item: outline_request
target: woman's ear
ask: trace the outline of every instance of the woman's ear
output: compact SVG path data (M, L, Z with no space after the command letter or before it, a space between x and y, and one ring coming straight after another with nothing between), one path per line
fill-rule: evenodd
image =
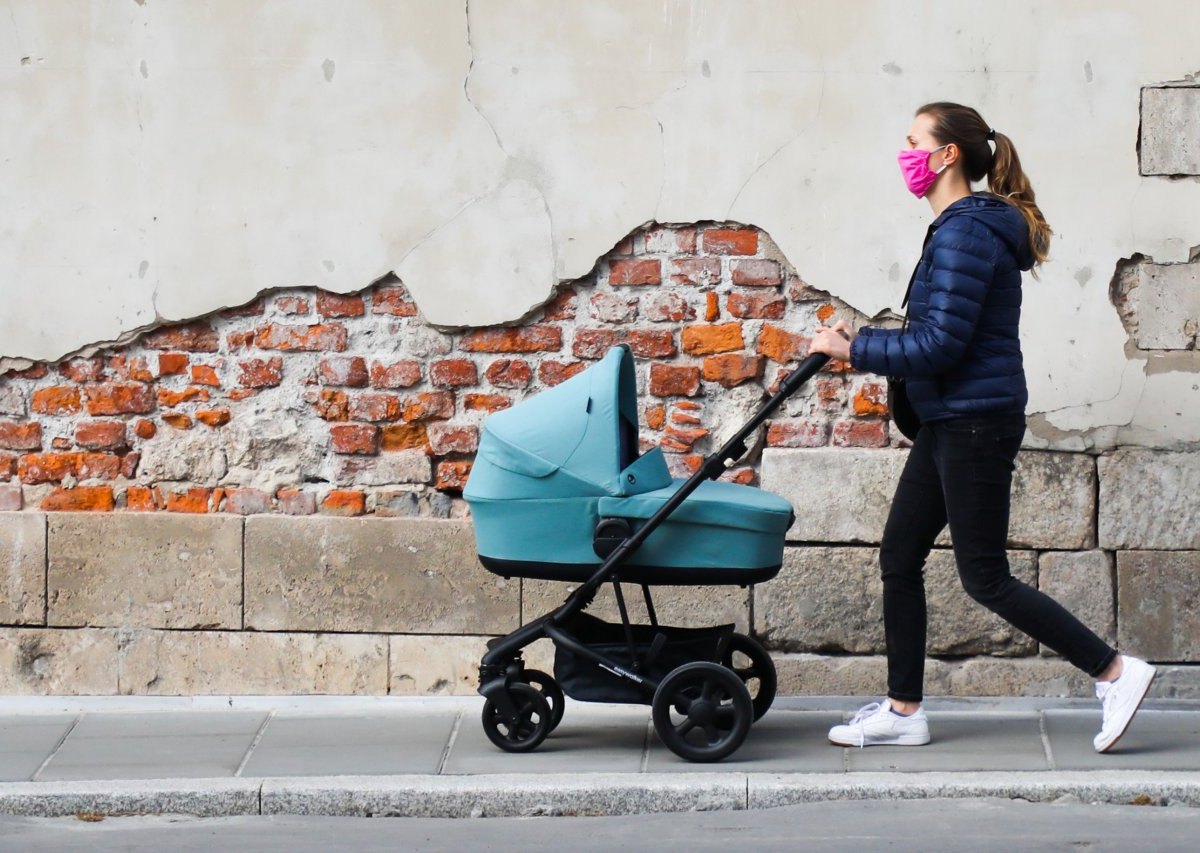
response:
M943 163L945 168L951 168L958 160L960 151L956 143L949 143L943 150Z

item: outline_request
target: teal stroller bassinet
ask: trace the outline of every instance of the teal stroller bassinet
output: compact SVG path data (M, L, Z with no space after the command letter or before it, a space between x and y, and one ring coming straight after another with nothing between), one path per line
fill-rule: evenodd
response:
M795 518L789 501L756 488L716 480L746 452L746 438L828 360L824 355L811 355L749 421L689 479L672 479L660 448L639 455L636 377L631 350L618 345L593 367L513 408L487 417L464 495L471 509L479 560L489 570L502 576L566 581L578 584L561 607L492 642L479 667L485 732L498 747L511 752L534 750L562 718L565 694L584 701L651 703L656 731L670 749L687 760L715 761L733 752L774 699L776 676L771 658L757 642L728 625L687 629L658 625L649 585L755 584L774 578L781 566L786 532ZM546 636L556 645L555 676L524 668L521 649ZM610 625L584 612L601 585L612 582L622 622ZM620 584L640 584L651 624L631 625Z

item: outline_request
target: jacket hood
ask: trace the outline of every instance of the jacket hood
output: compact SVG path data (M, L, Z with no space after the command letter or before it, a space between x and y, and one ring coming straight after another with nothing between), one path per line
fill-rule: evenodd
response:
M1025 220L1017 207L990 193L975 193L949 205L935 221L934 225L939 225L949 217L960 215L968 216L989 228L1012 252L1022 272L1030 270L1034 261L1029 240L1029 231Z

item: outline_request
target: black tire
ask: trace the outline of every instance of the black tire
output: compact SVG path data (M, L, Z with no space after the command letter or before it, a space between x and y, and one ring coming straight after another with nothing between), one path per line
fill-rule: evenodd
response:
M528 752L537 748L544 740L550 730L551 710L542 692L529 684L514 682L507 689L517 713L515 719L508 719L490 699L485 702L482 714L482 724L486 735L491 742L506 752Z
M770 708L776 695L777 687L777 672L771 656L759 642L744 634L734 633L722 661L723 665L732 670L746 686L752 700L754 721L758 721Z
M550 708L550 718L549 731L553 732L561 722L565 711L565 695L559 684L547 673L537 670L528 669L523 671L522 677L524 681L537 689L542 693Z
M739 748L751 727L753 708L749 693L739 677L726 667L711 662L693 662L674 669L663 679L655 693L652 705L652 716L656 732L665 745L678 756L692 762L712 762L721 760Z

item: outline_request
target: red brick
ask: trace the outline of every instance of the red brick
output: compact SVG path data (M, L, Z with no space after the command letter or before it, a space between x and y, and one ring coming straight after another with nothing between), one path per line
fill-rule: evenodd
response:
M420 383L422 376L421 363L414 360L403 360L392 364L372 362L370 368L370 380L373 387L386 389L407 388Z
M541 382L548 387L553 387L571 378L586 369L587 365L582 362L573 362L567 363L555 361L543 361L538 367L538 377Z
M225 309L220 312L219 316L224 319L242 318L256 316L261 316L265 311L266 301L263 297L259 296L250 301L239 306L230 307Z
M220 387L221 383L215 367L210 365L192 365L190 371L190 377L193 384L212 387Z
M189 352L216 352L219 348L219 336L212 326L202 321L194 322L162 327L147 334L141 341L146 348L157 350L181 350Z
M321 514L341 516L358 516L364 514L366 498L364 492L351 490L335 490L328 493L321 502Z
M774 447L800 447L804 448L825 446L828 442L829 426L824 420L812 419L791 419L771 422L768 427L766 440L768 445Z
M321 383L327 385L351 387L365 387L369 380L365 359L358 356L333 356L320 360L318 367L318 376Z
M343 295L319 290L316 295L316 305L318 313L323 317L330 318L341 318L360 317L365 315L365 307L362 295L356 294Z
M661 275L662 265L660 260L653 259L612 260L609 265L609 283L613 286L628 286L657 285L661 283Z
M480 394L474 393L465 395L464 400L464 408L468 411L484 411L490 413L503 410L511 407L512 403L511 399L502 395L492 394Z
M754 255L758 248L758 230L750 228L743 229L715 228L703 231L701 237L702 252L711 255Z
M670 280L673 284L682 285L702 286L715 284L721 280L721 263L719 259L713 258L677 258L669 261Z
M425 448L429 443L426 425L420 422L408 424L394 424L386 426L382 430L381 447L383 451L396 451L410 449Z
M189 362L189 355L182 353L163 353L158 356L158 365L159 375L176 375L184 373L187 369Z
M104 360L100 358L91 358L87 359L75 359L58 365L58 372L67 379L78 383L99 381L104 378Z
M211 495L208 489L202 488L191 488L184 492L166 492L165 508L169 512L196 514L204 514L209 512Z
M858 388L853 397L853 410L856 415L862 416L867 415L888 416L887 397L887 388L885 384L877 382L867 382Z
M7 481L16 475L18 459L15 455L0 453L0 481Z
M802 336L787 331L771 324L764 324L760 332L757 344L757 352L780 364L786 364L806 355L808 350L809 341Z
M21 510L23 506L23 492L22 487L18 484L0 486L0 512L16 512Z
M81 393L79 388L71 386L56 386L37 390L33 393L30 404L32 411L41 414L54 415L75 414L81 411L82 405Z
M156 407L155 395L149 386L136 383L110 383L87 386L87 410L92 416L146 413L153 411Z
M134 423L134 432L137 437L148 440L154 437L157 433L157 429L155 425L152 421L145 419L140 419Z
M622 293L613 293L601 292L593 295L589 301L589 315L603 322L620 324L631 322L637 318L639 299L633 296L628 296Z
M665 407L661 405L647 407L645 415L645 421L648 428L655 430L660 430L664 427L666 419Z
M801 280L797 278L789 279L787 290L787 294L789 299L795 302L808 302L824 300L829 298L829 293L815 289L806 284Z
M136 382L148 383L157 380L157 375L154 371L150 369L148 359L143 356L139 356L130 360L126 371L119 374L123 377Z
M70 450L73 446L71 439L60 436L53 438L51 445L52 449L62 451Z
M281 313L287 315L300 315L309 313L311 309L311 303L306 299L295 296L282 296L276 298L274 304L275 309Z
M573 352L575 356L580 358L595 359L603 358L606 353L622 339L618 337L618 330L608 329L580 328L575 330L573 346Z
M266 513L271 511L271 499L269 495L259 490L247 488L230 488L226 493L225 511L233 514L246 515Z
M261 388L278 386L282 380L283 361L281 357L277 356L266 359L257 358L238 361L239 375L238 383L245 388Z
M819 376L814 383L815 396L824 409L840 409L844 406L846 390L844 380L840 377Z
M190 387L177 391L160 388L157 393L157 399L160 406L168 408L173 408L183 403L197 401L206 402L210 399L209 391L202 387Z
M452 391L439 391L437 392L422 392L405 400L402 417L405 422L436 420L445 420L453 417L455 410L455 397Z
M366 424L335 424L330 427L331 445L334 452L344 454L356 454L373 455L379 452L380 440L380 431L378 427Z
M741 485L755 485L757 481L757 474L753 468L744 467L740 468L729 469L720 475L719 480L725 482L729 482Z
M252 388L234 388L229 391L227 395L230 400L235 401L241 401L258 395L259 390Z
M400 418L403 410L401 399L396 395L380 393L362 393L351 397L349 403L349 411L351 419L361 421L371 422L394 421Z
M676 322L693 319L697 316L695 310L679 292L666 291L653 294L645 299L642 304L641 311L642 317L653 322Z
M546 305L543 312L543 319L548 321L571 320L576 317L577 294L575 290L568 288L559 291Z
M172 427L179 430L187 430L192 428L194 424L192 418L186 414L175 412L169 412L161 416L162 421Z
M436 455L444 455L452 453L473 453L478 449L479 435L479 429L475 426L464 426L445 423L431 423L428 430L428 437L431 450Z
M126 423L119 421L94 421L77 423L74 434L75 443L82 447L93 450L116 450L127 447Z
M682 346L685 352L694 355L705 355L738 350L744 347L741 322L734 322L717 325L696 325L683 327L681 338Z
M732 316L745 319L782 319L786 309L786 300L776 293L770 292L750 293L734 291L727 296L727 308Z
M344 325L333 323L305 325L268 324L257 330L254 341L256 346L262 349L271 349L292 352L297 351L318 352L322 351L339 352L346 349L348 336Z
M120 457L120 475L127 479L133 479L137 472L140 461L141 454L137 452L129 452Z
M108 480L115 479L120 473L120 459L117 455L94 453L48 453L46 454L32 454L21 457L18 462L18 476L26 484L37 484L51 482L60 482L68 476L73 477L78 480L95 479Z
M322 389L311 401L320 418L329 421L344 421L349 419L349 403L348 396L345 392L326 389Z
M512 389L519 389L528 387L532 380L533 372L528 362L517 359L503 359L492 362L488 367L485 374L488 380L493 386Z
M762 287L778 287L782 282L782 272L778 261L766 259L735 259L730 262L731 280L734 285Z
M372 313L406 317L418 316L418 308L405 287L401 283L394 286L377 287L372 295Z
M476 352L516 353L521 352L558 352L562 346L562 333L560 327L544 325L533 325L524 327L508 328L490 328L473 330L463 336L460 345L464 351Z
M196 420L212 428L217 428L225 425L230 422L232 415L230 409L223 407L216 407L212 409L200 410L195 413Z
M43 500L40 508L44 511L82 511L105 512L113 511L115 504L114 494L111 486L78 486L71 489L57 488Z
M132 512L153 512L156 508L153 491L149 487L131 486L126 490L125 509Z
M680 455L673 453L667 456L668 467L672 476L679 478L687 478L696 472L704 462L704 457L696 454Z
M230 350L240 350L248 348L254 344L255 334L253 331L242 331L240 332L233 332L226 335L226 341L227 345Z
M316 498L314 494L295 488L280 488L277 493L280 512L285 515L310 515L316 513Z
M678 366L659 363L652 363L650 367L650 378L649 389L651 394L658 397L679 396L693 396L699 392L700 384L700 369L693 366Z
M852 420L840 421L834 424L832 442L835 446L852 447L883 447L889 444L888 421L882 420Z
M611 254L626 255L632 254L634 250L634 240L633 235L629 235L617 243L610 251Z
M677 452L687 452L691 450L696 442L708 435L708 430L703 428L684 428L668 425L664 433L663 444L664 448L669 445Z
M465 487L473 464L469 461L442 461L437 464L435 488L446 491L459 492Z
M433 386L441 388L454 388L477 385L478 381L478 369L474 362L466 359L447 359L433 362L430 366L430 382Z
M755 380L763 376L764 360L761 356L752 356L732 353L707 357L703 363L703 378L707 381L716 382L727 388L732 388L749 381Z
M644 251L648 253L661 253L672 254L677 253L694 254L696 249L697 233L694 227L673 228L661 225L655 225L648 228L644 235Z

